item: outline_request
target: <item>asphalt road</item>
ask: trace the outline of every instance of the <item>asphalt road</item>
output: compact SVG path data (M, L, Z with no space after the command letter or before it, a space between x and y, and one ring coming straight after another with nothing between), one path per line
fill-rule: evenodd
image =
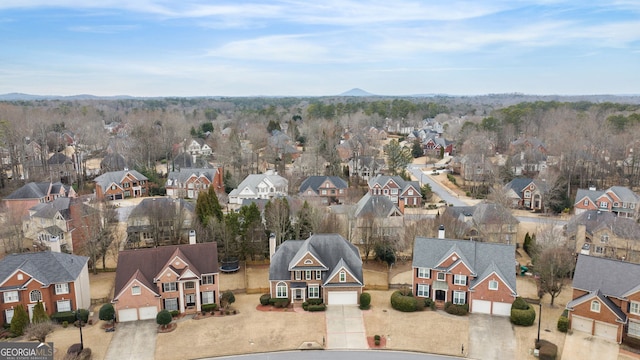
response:
M462 360L462 358L447 356L417 353L390 351L377 351L373 350L357 351L306 350L304 351L293 351L272 353L252 354L225 357L207 358L201 360L217 360L224 359L247 360L298 360L302 359L309 360L385 360L391 359L398 360Z
M437 182L432 179L429 175L422 172L422 167L415 165L409 165L407 168L412 174L419 182L421 186L425 183L430 185L433 192L441 199L445 201L449 204L453 204L455 206L469 206L465 202L458 198L457 194L452 194L449 190Z

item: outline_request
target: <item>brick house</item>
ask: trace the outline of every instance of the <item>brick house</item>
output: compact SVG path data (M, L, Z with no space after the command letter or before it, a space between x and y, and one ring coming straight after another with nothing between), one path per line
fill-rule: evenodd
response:
M108 172L94 178L96 199L101 200L120 200L133 197L134 198L148 196L149 190L148 178L135 170L124 170L122 171Z
M442 215L444 221L450 221L455 222L456 226L455 232L459 238L487 242L513 244L516 242L519 223L519 220L513 216L509 210L498 204L484 202L471 206L454 206L446 207Z
M357 305L364 285L362 267L362 262L358 249L338 234L315 234L305 240L288 240L282 243L272 255L269 271L270 295L274 298L286 298L294 302L303 302L307 299L322 299L326 305ZM275 238L272 237L270 247L275 248Z
M640 207L640 196L627 187L618 186L614 186L604 190L600 191L593 187L586 189L578 189L574 204L575 214L578 215L584 211L593 210L598 210L604 212L611 212L621 217L626 217L638 219Z
M378 175L368 181L369 193L374 196L377 195L383 195L389 198L395 205L400 206L401 201L405 207L420 207L422 203L422 196L419 183L415 181L407 181L398 176L388 176Z
M159 311L165 309L170 311L177 310L181 313L194 314L201 311L202 305L218 303L219 291L219 276L217 246L216 242L200 243L195 243L195 239L190 244L121 251L119 255L117 268L113 303L116 310L117 318L119 322L150 319L154 319Z
M30 208L40 203L44 203L51 202L56 199L62 197L68 197L72 198L77 196L75 190L70 186L65 185L59 182L40 182L38 183L32 182L26 184L3 199L4 205L9 213L11 213L17 217L21 217L27 215Z
M229 193L229 204L242 204L244 199L270 199L274 197L283 197L288 195L288 180L285 178L272 171L268 171L264 174L249 174L237 187Z
M468 304L470 313L480 313L506 316L510 315L511 305L517 296L516 285L515 246L509 245L462 240L452 240L444 238L444 226L440 227L439 238L430 238L416 237L414 245L412 292L415 296L434 300L438 308L443 308L446 301L461 305Z
M15 307L20 304L28 311L30 318L33 314L33 308L38 301L42 302L46 312L50 315L56 312L69 311L79 309L88 309L90 305L90 288L88 270L88 257L49 251L17 254L9 254L0 261L0 291L2 295L0 305L3 323L9 324L13 316Z
M572 300L567 305L570 327L575 331L584 332L619 343L630 341L637 343L640 339L640 265L616 260L579 254L577 262L572 286L573 290Z
M300 196L321 200L323 204L342 203L343 199L347 196L348 185L346 181L339 177L335 176L310 176L304 180L300 186L299 191Z
M511 208L521 208L536 211L540 211L544 209L543 194L546 188L546 184L530 178L515 178L503 187L507 193L507 195L511 200Z
M214 168L181 168L177 171L170 172L165 185L167 196L185 198L197 198L198 194L203 191L207 191L212 185L217 193L224 192L224 187L223 170L221 166Z

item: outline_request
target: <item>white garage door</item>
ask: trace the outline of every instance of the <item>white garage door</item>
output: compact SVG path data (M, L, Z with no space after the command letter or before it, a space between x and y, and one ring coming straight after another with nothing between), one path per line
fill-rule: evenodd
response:
M586 318L578 316L572 316L571 325L572 330L575 330L585 332L589 334L592 334L592 328L593 320Z
M594 335L614 341L617 341L617 334L618 328L616 325L595 321L595 328Z
M328 294L328 305L358 305L358 295L357 291L329 291Z
M491 312L491 302L486 300L473 300L472 305L472 313L481 314L490 314Z
M138 320L138 318L137 313L138 315L137 309L133 308L135 309L127 309L119 310L118 312L118 316L117 321L120 322L134 321Z
M155 319L158 311L156 306L153 306L149 307L143 307L139 308L139 319L142 320Z
M495 302L493 304L493 314L495 315L506 316L510 316L511 312L511 308L512 304L511 303Z

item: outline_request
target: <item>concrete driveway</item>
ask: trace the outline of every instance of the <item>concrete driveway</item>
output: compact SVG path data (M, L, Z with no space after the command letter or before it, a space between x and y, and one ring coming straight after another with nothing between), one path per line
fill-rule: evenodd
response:
M613 359L618 359L619 345L613 342L578 331L575 331L571 334L566 335L561 359L566 360L590 360Z
M147 320L143 321L136 321L120 323L116 324L116 330L106 353L105 360L135 359L138 360L153 360L155 355L157 332L157 325L155 320Z
M326 312L327 343L325 348L330 349L368 349L368 346L362 313L360 309L354 305L328 305Z
M469 314L469 342L468 347L465 352L469 358L487 360L508 360L515 359L516 341L515 333L508 317L484 315L478 314Z

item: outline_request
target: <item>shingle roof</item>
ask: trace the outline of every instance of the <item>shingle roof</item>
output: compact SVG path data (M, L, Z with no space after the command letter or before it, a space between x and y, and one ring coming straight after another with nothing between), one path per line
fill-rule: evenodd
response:
M100 164L101 169L106 169L110 171L119 171L129 167L128 163L124 156L118 153L107 153L103 159Z
M95 178L94 181L106 191L109 186L113 183L118 184L122 181L127 174L131 174L134 177L139 180L148 180L148 178L143 175L135 170L124 170L122 171L118 171L108 172L101 175Z
M0 278L3 282L18 269L30 275L40 282L46 285L58 283L63 283L75 281L88 261L88 257L56 252L36 252L32 253L10 254L0 261Z
M64 154L59 152L54 154L48 159L47 163L51 165L59 165L71 162L71 159Z
M31 208L30 211L36 211L30 216L39 218L52 219L59 212L67 221L70 217L70 213L69 208L71 202L71 198L61 197L62 198L57 198L52 202L44 203L40 203Z
M177 171L173 171L168 174L168 180L172 180L182 184L186 182L189 178L193 176L200 177L205 177L212 182L215 175L219 170L219 168L181 168Z
M368 182L369 189L372 189L377 183L380 187L384 187L388 182L393 181L398 185L400 190L400 194L412 186L420 195L420 187L418 181L405 181L402 177L398 176L394 176L378 175L378 176L371 178Z
M339 177L335 176L310 176L304 180L300 186L300 193L304 192L309 188L313 190L313 191L317 193L320 187L324 182L328 180L338 189L347 189L348 185L346 181Z
M213 274L218 273L218 262L217 245L214 241L209 243L202 243L183 245L162 246L155 248L150 248L119 251L118 266L116 271L115 290L116 299L125 286L134 276L139 279L144 279L143 282L154 291L158 290L153 284L155 278L171 258L175 255L180 255L184 260L190 264L190 269L198 274Z
M638 235L640 232L640 225L634 219L617 216L615 213L609 212L603 212L596 210L588 210L590 211L585 211L573 217L567 224L567 233L574 233L577 229L579 225L584 225L587 233L592 235L600 230L607 229L620 238L629 239L634 241L638 241Z
M305 240L287 240L278 247L272 258L269 273L269 280L291 280L290 263L294 258L301 259L308 250L312 249L318 258L328 269L327 274L323 280L325 282L328 278L328 274L332 272L343 264L362 285L363 283L362 262L359 251L354 245L350 243L338 234L315 234Z
M573 282L573 288L588 291L594 291L599 290L606 296L611 296L619 298L624 298L629 291L640 285L640 264L636 264L612 259L584 255L580 254L577 261Z
M501 223L516 224L520 221L512 215L509 210L496 204L483 202L472 206L455 206L446 208L445 212L453 217L464 221L464 217L471 216L475 224L490 224Z
M595 203L596 199L609 192L613 192L622 202L627 203L636 203L640 202L640 196L635 193L627 187L618 186L614 186L604 190L600 190L578 189L576 194L575 203L579 202L586 197ZM606 196L611 199L609 195Z
M275 186L276 188L284 186L288 186L288 180L283 177L279 175L257 174L250 174L228 195L233 196L238 195L243 189L248 188L254 193L252 194L258 195L257 187L261 182L265 181L269 182Z
M515 178L504 186L506 187L504 188L511 189L522 198L523 189L527 186L532 182L533 182L533 179L529 178Z
M515 246L503 244L478 242L474 241L445 239L416 237L414 244L414 255L412 265L414 267L435 268L447 254L451 254L454 250L460 257L464 256L464 260L468 267L478 276L470 282L470 288L494 271L499 275L514 292L516 291L515 250Z
M192 213L195 213L195 205L191 202L187 201L184 199L177 199L165 197L156 197L154 198L144 198L139 204L134 207L129 216L130 218L143 217L149 216L151 214L158 214L160 209L175 209L177 203L181 209L184 209Z
M395 214L399 216L402 214L399 209L386 195L372 195L368 192L357 202L354 214L355 217L361 217L369 215L373 215L375 217L388 217Z
M572 309L579 304L589 300L596 298L606 305L622 322L626 322L627 317L625 313L607 297L599 290L595 290L588 293L584 295L570 301L566 306L567 309Z
M9 200L26 199L39 199L44 197L52 193L59 193L61 187L65 187L65 193L68 193L68 187L59 182L53 183L48 182L44 182L36 183L32 182L26 184L9 195L5 199Z

